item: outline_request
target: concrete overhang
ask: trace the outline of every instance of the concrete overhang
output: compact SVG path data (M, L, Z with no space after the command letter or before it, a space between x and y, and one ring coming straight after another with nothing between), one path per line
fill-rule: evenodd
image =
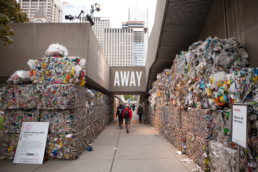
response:
M197 40L199 36L203 26L206 20L209 10L213 0L159 0L157 2L155 20L151 35L150 35L147 54L146 63L146 73L147 91L152 88L152 84L156 79L157 73L163 72L163 69L170 68L173 63L173 59L179 52L183 50L187 50L190 45Z

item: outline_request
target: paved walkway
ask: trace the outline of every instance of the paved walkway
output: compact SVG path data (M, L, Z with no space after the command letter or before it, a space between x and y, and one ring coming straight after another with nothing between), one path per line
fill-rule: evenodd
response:
M84 152L78 160L48 161L42 165L12 164L12 161L8 161L0 160L0 171L9 172L76 172L186 172L196 168L195 164L184 162L188 158L183 155L176 155L176 149L168 142L160 136L157 133L150 125L140 124L138 123L137 116L134 114L129 135L127 134L125 128L121 130L118 128L117 119L104 130L93 143L93 152Z

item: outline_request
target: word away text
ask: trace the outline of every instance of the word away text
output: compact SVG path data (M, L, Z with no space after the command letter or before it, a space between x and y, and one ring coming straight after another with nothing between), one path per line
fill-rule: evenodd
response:
M119 71L116 71L115 74L114 82L114 86L140 86L141 85L140 80L141 82L142 72L143 71L137 72L139 71L133 72L135 71L120 71L120 75L119 76ZM130 84L129 81L129 77L130 79ZM136 78L135 76L136 73ZM136 82L137 80L137 84ZM128 84L129 82L129 85Z

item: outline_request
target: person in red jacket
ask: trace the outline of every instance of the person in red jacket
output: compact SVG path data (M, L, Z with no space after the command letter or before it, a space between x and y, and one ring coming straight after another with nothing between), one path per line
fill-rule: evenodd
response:
M129 133L130 123L130 121L132 117L132 112L130 108L128 107L130 106L126 106L126 107L123 112L123 116L125 120L126 129L127 133Z

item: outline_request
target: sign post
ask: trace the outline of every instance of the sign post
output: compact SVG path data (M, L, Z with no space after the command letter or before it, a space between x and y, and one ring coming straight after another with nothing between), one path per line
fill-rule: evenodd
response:
M49 122L23 122L21 131L17 148L14 160L14 163L36 164L43 164L43 160L45 151L46 143L48 132L49 126Z
M232 109L232 142L233 142L238 145L237 148L237 171L239 172L240 170L240 146L244 148L247 148L247 119L248 109L248 105L244 104L233 104Z

